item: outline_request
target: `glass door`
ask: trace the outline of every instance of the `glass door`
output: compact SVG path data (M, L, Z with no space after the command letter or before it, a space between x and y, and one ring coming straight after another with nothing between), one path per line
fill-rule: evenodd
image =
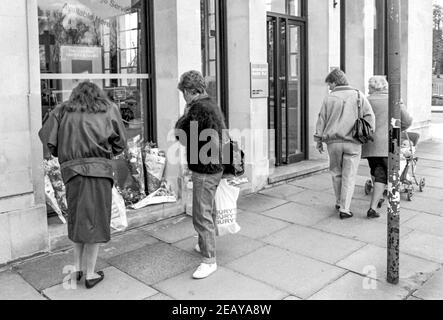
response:
M279 166L298 162L306 159L306 147L305 140L306 136L305 77L305 57L303 53L304 47L304 23L278 15L274 16L269 15L267 20L268 32L268 60L270 71L270 95L268 104L269 126L275 141L271 141L271 149L275 150L275 164Z

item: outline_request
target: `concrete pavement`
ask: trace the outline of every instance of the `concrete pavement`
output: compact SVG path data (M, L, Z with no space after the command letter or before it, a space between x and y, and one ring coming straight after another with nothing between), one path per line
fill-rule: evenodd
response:
M369 221L365 218L370 198L364 194L364 184L369 174L367 164L362 160L352 211L356 214L354 220L340 221L334 209L334 198L329 173L324 173L264 190L258 194L239 199L240 214L238 220L243 230L237 235L218 239L219 272L205 280L197 281L190 279L200 260L198 254L192 250L196 240L190 217L184 217L134 230L115 238L101 250L98 266L107 276L103 283L88 292L81 283L75 290L67 285L66 277L72 260L71 251L59 252L36 258L5 268L0 274L0 299L110 299L125 300L206 299L235 300L361 299L377 300L424 299L443 299L443 141L423 142L417 152L421 158L417 175L426 177L428 185L424 193L417 193L413 202L402 201L401 234L401 281L397 287L386 283L386 214L378 220Z

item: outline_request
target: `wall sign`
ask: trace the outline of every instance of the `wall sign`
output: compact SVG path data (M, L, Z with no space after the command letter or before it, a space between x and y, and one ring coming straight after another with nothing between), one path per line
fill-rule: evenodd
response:
M268 64L266 63L263 64L251 63L251 70L250 68L251 76L251 98L268 98L269 94L269 77Z

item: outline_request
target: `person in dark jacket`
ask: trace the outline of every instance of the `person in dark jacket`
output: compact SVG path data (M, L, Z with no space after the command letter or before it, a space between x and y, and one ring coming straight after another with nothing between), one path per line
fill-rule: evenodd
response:
M68 101L59 106L52 112L39 133L42 142L49 150L52 155L58 158L61 165L62 177L66 187L68 210L68 238L74 242L74 256L76 271L75 275L78 282L85 273L86 278L85 284L88 289L93 287L104 279L103 272L95 272L96 263L100 244L110 242L110 226L112 202L113 172L111 158L123 152L126 146L126 133L118 107L110 102L103 91L96 84L89 82L82 82L74 89ZM86 266L86 270L82 271L82 265Z
M179 119L175 127L177 139L186 147L188 166L192 173L193 189L193 223L199 237L195 250L202 254L204 260L193 275L194 279L202 279L207 277L217 270L216 255L215 194L222 177L224 169L222 156L223 132L226 126L220 107L207 95L205 80L199 71L189 71L182 75L178 87L182 93L187 104L184 115Z
M380 214L376 211L379 205L380 199L383 199L383 194L386 188L388 182L389 128L389 86L387 80L382 76L374 76L369 81L369 95L368 99L374 111L377 125L374 135L374 141L366 143L363 147L362 154L362 158L368 160L374 185L374 189L369 210L367 214L368 219L379 218ZM412 124L413 120L407 111L403 103L401 106L401 130L405 132Z

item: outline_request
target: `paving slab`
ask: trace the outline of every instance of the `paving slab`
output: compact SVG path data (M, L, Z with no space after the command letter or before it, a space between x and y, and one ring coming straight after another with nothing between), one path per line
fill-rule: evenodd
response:
M276 219L271 218L260 214L251 213L247 212L243 212L238 215L237 220L241 228L240 234L244 236L248 237L252 239L260 239L269 235L275 232L283 229L291 225L290 223Z
M386 260L387 252L386 248L376 247L378 246L368 245L336 264L339 266L354 272L377 280L384 281L387 276L387 265ZM431 275L440 268L440 264L401 253L400 256L400 284L408 289L413 290L421 286L424 282L428 280Z
M401 207L404 208L411 210L415 210L421 212L423 212L436 215L443 216L443 201L431 199L415 197L412 201L402 201L401 203ZM443 190L442 188L442 192L443 194ZM442 182L443 184L443 179Z
M184 273L173 278L162 282L154 286L158 290L177 300L217 300L224 301L247 300L281 300L289 294L270 286L220 266L216 273L203 280L192 280L192 273Z
M290 297L286 297L286 298L282 300L287 301L299 301L303 300L299 298L294 296L288 296Z
M288 197L288 200L296 203L304 205L310 207L318 207L323 208L327 207L332 209L331 210L335 208L336 200L334 195L325 192L321 192L308 190L307 191Z
M185 217L181 219L172 223L163 225L156 227L149 226L149 227L142 229L143 230L153 237L170 244L186 239L197 234L194 228L191 217Z
M149 285L162 281L165 279L175 276L188 270L196 268L200 263L201 259L191 254L170 245L160 243L151 246L147 246L142 248L113 258L109 260L110 264L131 276Z
M153 301L166 301L175 300L170 297L164 294L160 293L146 299L144 300Z
M41 295L18 274L10 271L6 271L1 273L0 274L0 301L3 300L45 300L45 298Z
M402 300L406 298L409 292L405 289L399 286L390 285L385 282L378 281L360 276L352 273L348 273L343 277L324 288L308 299L311 300L373 300L377 301L388 300Z
M262 242L261 242L245 237L241 235L237 234L238 235L229 235L222 237L217 238L216 246L217 248L217 263L222 266L228 263L252 252L266 245ZM201 259L201 255L194 250L195 246L197 242L197 238L193 237L174 244L177 247Z
M132 231L128 231L123 234L113 238L108 244L101 246L99 253L99 257L106 260L119 255L141 248L145 246L154 244L158 242L158 240L150 236L145 232L141 230L136 230Z
M313 228L349 238L376 245L380 247L387 248L387 226L380 223L375 222L371 220L354 218L353 219L341 220L337 217L335 217L324 220L313 226ZM401 238L412 232L414 230L401 226Z
M18 273L30 284L39 291L49 288L62 283L64 280L73 269L74 259L72 249L70 251L53 254L30 260L18 265L13 268ZM109 267L109 264L99 258L97 261L96 269L99 271Z
M345 270L312 259L272 246L268 246L254 252L227 265L227 267L259 281L265 282L291 294L301 298L306 298L340 277L345 274Z
M272 197L285 200L290 196L303 192L306 189L289 184L286 184L278 186L263 190L259 193L261 194Z
M403 224L407 227L425 233L431 234L437 236L443 237L443 216L438 216L422 213Z
M44 290L44 294L51 300L83 300L87 301L92 300L143 300L149 297L156 295L157 291L151 288L113 267L110 267L103 270L105 274L105 279L93 289L89 290L85 288L81 283L76 288L70 289L70 283L66 282L51 288Z
M441 269L441 270L434 274L432 278L427 281L423 287L416 292L414 294L415 297L426 300L443 300L443 269Z
M310 177L304 178L290 182L291 185L305 189L307 189L315 191L322 191L327 189L332 188L332 179L330 174L328 173L322 173L324 174L315 175Z
M427 234L419 231L415 231L404 237L401 241L401 247L403 252L412 255L428 260L440 263L443 263L443 237Z
M272 218L278 219L292 223L305 226L311 226L316 224L325 219L337 214L334 208L329 205L310 207L308 206L292 202L282 206L263 212L262 214Z
M431 168L421 167L417 169L419 177L432 177L443 178L443 170L440 168Z
M416 192L415 195L416 198L423 198L437 200L443 200L443 189L439 188L431 187L426 186L423 192ZM443 172L443 169L439 169L442 170Z
M254 194L245 197L241 197L238 201L238 208L245 211L259 213L282 205L288 202L287 201L263 195L258 194Z
M427 187L431 187L441 189L443 188L443 178L435 177L427 177L426 181L426 185ZM443 160L442 161L443 163Z
M329 263L334 264L367 244L346 238L317 230L300 226L292 226L276 233L262 240L276 247L283 248L307 257Z

